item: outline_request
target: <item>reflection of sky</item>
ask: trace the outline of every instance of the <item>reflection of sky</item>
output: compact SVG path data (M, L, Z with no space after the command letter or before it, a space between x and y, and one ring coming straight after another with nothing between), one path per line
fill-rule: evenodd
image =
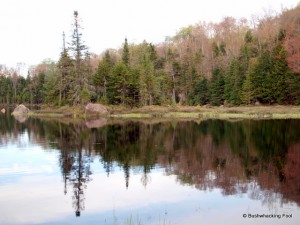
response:
M44 151L41 147L28 144L28 137L24 136L23 145L10 143L7 147L0 146L0 224L113 224L147 224L151 225L160 224L204 224L228 224L226 220L233 224L299 224L300 218L299 208L292 204L282 204L274 201L272 209L259 201L250 199L248 193L237 196L223 196L218 188L210 191L200 191L190 186L183 186L178 183L174 175L165 176L163 169L154 169L151 173L148 185L144 187L141 181L142 173L131 171L128 190L125 186L124 172L117 168L108 177L98 157L91 164L92 173L92 181L88 182L85 192L85 209L82 213L80 218L76 218L72 204L72 188L68 188L68 193L64 196L64 186L58 162L59 151ZM280 214L284 212L293 213L293 219L242 219L243 213L275 213Z
M20 135L17 142L10 143L6 146L1 146L0 149L0 184L5 184L9 182L15 182L25 176L32 176L40 174L40 175L47 176L59 173L59 169L57 166L57 162L58 152L45 153L40 146L36 145L29 145L29 138L27 133L22 134L24 135Z

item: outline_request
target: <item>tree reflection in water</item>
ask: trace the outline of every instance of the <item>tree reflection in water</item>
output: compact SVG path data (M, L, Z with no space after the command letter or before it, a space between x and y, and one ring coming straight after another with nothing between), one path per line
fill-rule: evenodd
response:
M73 207L74 207L76 216L79 217L82 210L84 210L84 201L85 199L84 192L87 187L87 183L91 180L90 176L91 174L90 165L91 159L92 161L91 152L87 140L88 136L84 135L83 127L73 124L68 125L67 129L62 129L62 124L58 123L59 131L59 139L56 139L57 143L57 147L61 150L60 163L61 169L65 184L64 189L64 193L67 194L67 185L68 183L72 186L73 190Z
M7 136L14 136L17 141L17 135L27 129L31 142L43 143L45 149L53 148L61 150L59 161L65 184L63 192L67 193L69 187L73 189L73 205L77 217L84 208L85 190L91 178L90 164L96 156L100 156L100 161L109 177L115 166L123 168L126 188L130 188L130 173L132 169L140 171L142 184L146 187L151 180L151 170L157 166L164 168L167 175L172 174L176 175L178 183L191 185L201 190L210 190L219 187L224 195L233 195L247 193L254 199L258 199L271 206L274 201L292 201L300 205L300 120L268 120L250 121L246 120L233 122L220 120L192 121L139 121L135 122L125 121L116 122L103 120L95 122L91 121L79 122L29 119L21 124L17 122L12 118L7 118L3 120L4 127L0 127L0 142L5 141ZM96 124L100 124L98 129Z

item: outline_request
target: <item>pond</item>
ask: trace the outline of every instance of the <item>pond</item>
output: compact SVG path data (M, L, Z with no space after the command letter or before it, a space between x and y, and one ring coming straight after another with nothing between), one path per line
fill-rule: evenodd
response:
M0 114L0 224L8 225L13 224L129 224L161 225L170 224L186 225L247 224L300 224L300 120L247 120L235 121L213 120L186 121L132 120L111 120L103 119L80 121L51 119L15 118L7 114Z

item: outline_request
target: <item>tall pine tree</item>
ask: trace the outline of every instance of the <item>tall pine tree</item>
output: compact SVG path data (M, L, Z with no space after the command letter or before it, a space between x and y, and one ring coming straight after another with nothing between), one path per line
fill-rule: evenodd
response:
M89 99L92 89L89 83L90 70L89 65L89 55L87 51L87 48L84 43L82 39L82 35L81 30L82 28L79 23L79 15L77 11L74 11L74 16L73 31L70 49L73 54L74 60L74 66L73 77L71 86L70 93L71 100L74 105L82 103L86 103Z

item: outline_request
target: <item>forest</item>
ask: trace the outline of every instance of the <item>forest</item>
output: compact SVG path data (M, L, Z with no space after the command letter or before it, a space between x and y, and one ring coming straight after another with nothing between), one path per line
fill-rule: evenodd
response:
M8 68L4 65L0 65L0 104L43 104L54 107L80 105L90 102L96 102L108 105L122 105L132 107L139 107L151 105L229 105L271 104L296 105L300 104L300 5L294 8L283 10L279 15L266 15L259 17L254 17L250 20L225 17L221 22L215 23L200 22L196 24L181 28L173 37L166 37L164 42L155 45L146 41L138 44L128 43L126 37L120 49L108 49L99 55L90 52L85 44L79 14L75 10L70 38L70 42L66 42L66 34L62 34L62 48L58 62L48 59L29 69L26 78L20 74L20 68Z

